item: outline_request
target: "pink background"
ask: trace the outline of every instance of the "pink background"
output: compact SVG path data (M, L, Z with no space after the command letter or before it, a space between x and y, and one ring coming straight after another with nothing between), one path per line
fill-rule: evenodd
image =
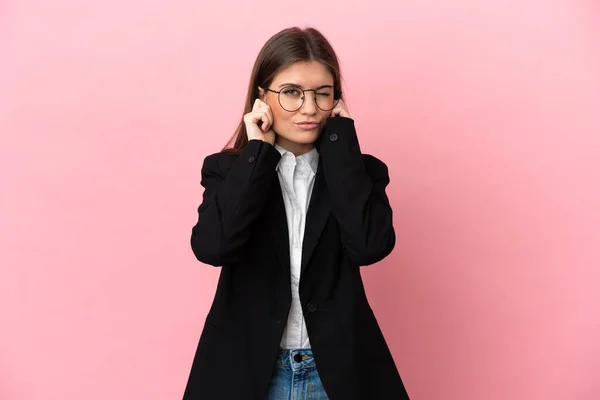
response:
M368 295L413 400L600 399L600 239L600 4L596 1L449 0L443 1L378 1L359 6L341 0L282 2L3 0L0 9L0 399L88 400L121 399L168 400L181 398L203 321L213 296L219 270L196 262L188 243L201 197L200 170L204 156L220 149L238 124L253 59L268 36L289 25L314 25L328 36L341 57L348 102L356 121L363 149L389 163L392 182L388 192L394 207L398 240L395 252L379 265L363 269Z

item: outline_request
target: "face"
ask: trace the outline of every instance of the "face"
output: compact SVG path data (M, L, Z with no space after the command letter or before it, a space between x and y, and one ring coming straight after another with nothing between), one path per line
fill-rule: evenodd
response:
M293 109L292 105L296 100L301 102L302 92L297 89L316 89L316 102L314 91L306 92L302 105L298 110L290 112L283 108L280 103L278 94L259 88L261 99L270 106L274 118L273 129L277 135L277 141L281 146L297 155L303 154L313 148L316 141L331 114L331 111L324 111L316 105L326 105L328 101L332 101L334 80L333 76L324 65L316 61L294 63L277 74L268 88L275 91L282 91L281 96L282 104L288 109Z

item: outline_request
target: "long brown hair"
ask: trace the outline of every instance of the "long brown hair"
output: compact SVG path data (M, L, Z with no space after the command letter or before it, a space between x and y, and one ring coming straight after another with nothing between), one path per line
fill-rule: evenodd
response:
M335 91L339 93L341 89L341 76L338 58L331 45L322 33L314 28L302 29L298 27L290 27L275 34L264 44L257 57L250 78L243 115L235 132L223 150L226 152L239 153L245 148L248 142L246 129L243 116L251 111L255 100L259 97L258 87L268 87L279 72L295 62L304 61L319 61L333 74Z

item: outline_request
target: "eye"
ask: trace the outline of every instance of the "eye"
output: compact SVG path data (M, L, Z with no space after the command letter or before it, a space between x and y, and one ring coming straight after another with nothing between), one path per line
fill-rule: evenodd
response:
M300 91L298 89L294 88L286 88L281 91L285 94L285 95L294 97L300 95Z
M317 96L323 97L327 97L331 96L331 93L329 92L317 92Z

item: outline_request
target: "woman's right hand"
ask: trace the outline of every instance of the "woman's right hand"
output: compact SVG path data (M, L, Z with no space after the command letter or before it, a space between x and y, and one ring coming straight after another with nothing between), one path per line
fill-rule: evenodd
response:
M258 139L271 144L274 145L275 139L275 133L272 128L273 122L274 120L272 112L269 105L257 98L255 101L251 112L247 113L243 118L246 128L248 140Z

